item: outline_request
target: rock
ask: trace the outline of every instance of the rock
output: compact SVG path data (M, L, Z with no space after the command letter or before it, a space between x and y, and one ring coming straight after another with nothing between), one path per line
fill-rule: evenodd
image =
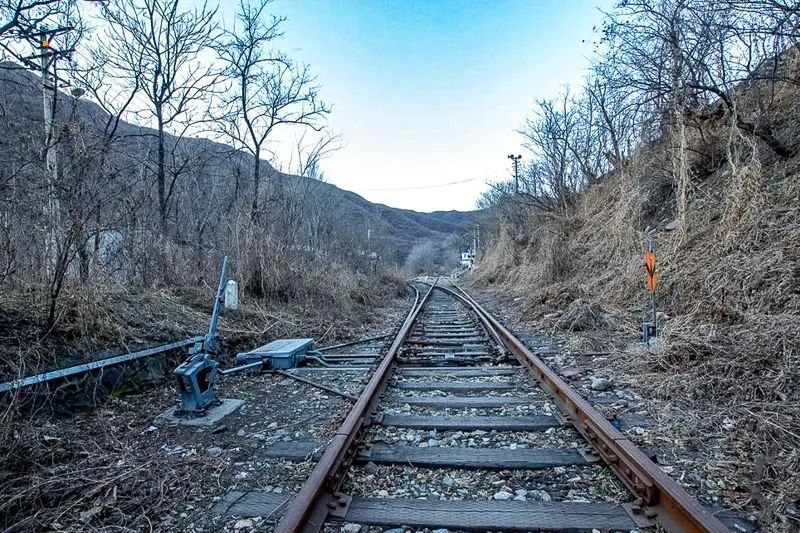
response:
M592 378L590 386L592 390L599 391L605 391L612 387L612 383L610 379L604 378Z
M211 434L218 434L227 431L228 427L228 426L223 424L214 428L211 432Z
M431 531L431 533L449 533L449 530L444 528L439 528L441 529L436 529Z
M677 219L667 223L664 227L664 229L668 231L673 231L677 229L678 229L680 223Z
M271 422L267 427L267 429L276 429L278 426L277 422Z
M249 473L247 472L238 472L234 477L235 480L239 480L239 481L247 479L249 477Z
M523 496L527 495L528 491L525 489L516 489L514 492L515 494L519 496L519 495Z
M493 499L503 501L511 499L513 495L509 492L505 491L499 491L493 495Z
M454 479L450 476L449 475L445 475L442 480L442 484L447 487L451 487L454 483Z
M551 498L549 494L542 490L531 490L533 491L528 491L527 496L534 498L539 501L550 502Z
M513 498L513 501L527 501L527 497L524 495L518 495Z
M364 467L366 472L375 474L379 469L379 468L374 462L370 461Z
M348 533L360 533L362 526L358 524L351 523L347 523L342 526L341 531Z
M211 447L207 449L207 453L210 457L214 458L219 457L222 453L223 452L222 448L218 447Z
M569 381L573 381L577 380L581 378L581 371L576 368L569 368L562 370L561 374L564 379Z
M237 431L237 436L240 437L244 437L246 434L245 430L243 429L241 429Z
M252 519L239 519L234 525L234 530L239 530L249 528L247 529L253 528L255 523Z
M404 529L402 528L393 528L391 529L387 529L383 530L383 533L404 533Z
M171 445L163 444L160 449L168 455L174 455L182 453L186 450L182 445Z

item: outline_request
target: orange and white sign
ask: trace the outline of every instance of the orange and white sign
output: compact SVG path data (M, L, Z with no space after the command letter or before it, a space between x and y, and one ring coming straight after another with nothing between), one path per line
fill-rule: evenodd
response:
M656 290L657 284L656 275L655 277L656 261L655 254L650 251L644 251L644 258L646 270L646 285L650 293L654 294Z

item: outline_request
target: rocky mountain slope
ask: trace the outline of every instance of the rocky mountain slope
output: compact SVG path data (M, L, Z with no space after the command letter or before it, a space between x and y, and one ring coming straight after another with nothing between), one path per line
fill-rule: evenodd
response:
M402 266L409 253L414 247L430 241L454 243L452 260L456 261L458 248L469 239L460 237L471 233L470 224L474 213L448 212L424 213L375 204L352 192L340 189L333 184L315 181L310 187L306 178L277 171L268 161L262 160L262 176L287 190L306 191L313 189L315 195L324 199L326 214L337 221L341 228L366 235L368 231L373 247L395 265ZM0 113L13 118L17 130L0 132L0 160L7 161L20 158L16 147L21 137L35 136L37 132L43 130L41 82L36 75L12 63L2 63L0 67ZM205 169L209 175L232 176L243 169L248 169L252 159L246 154L236 153L223 143L199 137L182 139L181 143L184 151L195 154L216 154L216 160ZM58 97L58 116L68 116L72 113L97 131L102 131L109 117L98 105L85 97L75 98L63 90ZM155 130L122 121L117 134L126 141L121 144L127 155L143 160L152 152ZM249 187L246 170L243 174L243 187ZM174 143L176 139L170 136L168 144Z

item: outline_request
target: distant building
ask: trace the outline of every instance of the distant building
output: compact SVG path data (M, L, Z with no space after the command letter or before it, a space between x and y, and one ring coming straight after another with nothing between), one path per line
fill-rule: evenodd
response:
M461 266L467 269L472 268L474 262L475 254L469 251L465 252L462 252L461 257Z

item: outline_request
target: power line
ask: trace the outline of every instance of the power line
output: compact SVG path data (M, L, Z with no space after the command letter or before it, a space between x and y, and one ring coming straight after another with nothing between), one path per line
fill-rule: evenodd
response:
M359 192L390 192L397 191L420 190L445 187L478 181L483 178L473 178L471 179L463 180L431 185L421 186L417 186L394 188L361 189L359 189Z
M522 156L520 155L512 155L508 155L508 159L513 160L514 166L515 191L516 194L519 194L519 172L518 165L520 160Z

